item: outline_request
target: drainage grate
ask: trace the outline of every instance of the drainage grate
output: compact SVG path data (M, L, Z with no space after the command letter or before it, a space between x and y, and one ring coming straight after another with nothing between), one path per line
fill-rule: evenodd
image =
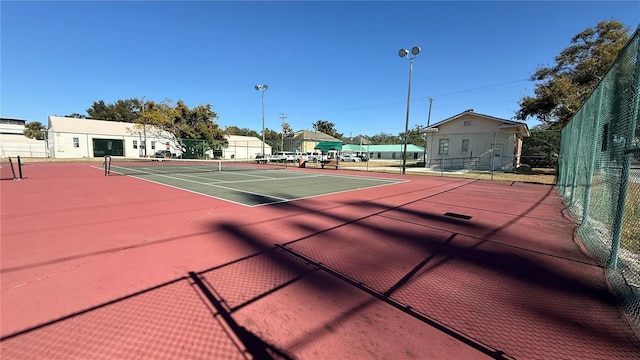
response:
M453 217L461 219L468 220L472 218L471 216L460 214L448 212L443 215Z

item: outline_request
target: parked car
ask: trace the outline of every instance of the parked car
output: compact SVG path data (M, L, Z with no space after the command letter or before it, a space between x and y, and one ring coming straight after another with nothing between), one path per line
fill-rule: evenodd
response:
M307 160L307 161L311 161L316 162L321 159L322 156L321 153L317 152L307 152L304 154Z
M174 155L170 150L158 150L160 151L156 151L154 155L154 158L171 158L175 157L175 153Z
M271 161L288 162L293 162L297 160L296 154L292 152L286 151L280 151L271 157Z
M255 158L257 163L261 163L266 164L269 160L270 162L270 155L260 154L256 154Z
M362 155L357 155L357 158L358 156L361 160L361 161L365 162L369 160L370 159L366 156L368 155L360 154Z
M353 155L344 154L340 155L340 161L347 162L358 162L362 161L358 156L354 155Z

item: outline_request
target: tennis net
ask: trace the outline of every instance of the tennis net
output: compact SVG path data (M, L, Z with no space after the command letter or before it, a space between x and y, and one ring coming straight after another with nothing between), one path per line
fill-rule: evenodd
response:
M280 170L286 168L286 163L279 163L275 162L267 163L259 163L255 160L203 160L197 159L149 158L130 159L122 158L113 158L106 155L103 165L105 171L105 175L141 175L193 173L226 172L229 171L251 171Z

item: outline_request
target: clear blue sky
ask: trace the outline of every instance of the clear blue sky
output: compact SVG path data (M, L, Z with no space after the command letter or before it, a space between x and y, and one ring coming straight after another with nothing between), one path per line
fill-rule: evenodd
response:
M394 135L404 131L409 73L409 60L398 57L398 49L420 46L423 50L414 62L409 128L427 123L430 96L433 100L431 124L471 108L480 113L511 120L518 108L518 100L533 91L535 84L528 79L539 66L549 66L576 34L604 20L619 20L634 31L640 22L640 1L580 2L576 1L494 2L427 1L401 2L368 1L348 2L225 2L209 1L187 2L106 2L84 1L58 2L27 2L1 1L1 91L0 116L47 123L48 115L85 114L94 101L114 102L120 99L141 98L158 102L167 99L184 101L189 107L211 103L222 128L231 125L261 131L261 97L253 85L266 84L270 87L265 93L265 127L279 131L282 112L294 130L310 129L316 120L332 121L338 131L348 135L387 133Z

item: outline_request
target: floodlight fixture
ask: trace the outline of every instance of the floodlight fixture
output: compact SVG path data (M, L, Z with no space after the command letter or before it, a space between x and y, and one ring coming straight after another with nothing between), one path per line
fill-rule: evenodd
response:
M404 143L402 159L402 168L401 173L405 175L406 169L406 157L408 137L409 115L410 109L410 105L411 87L413 64L413 60L417 57L421 50L421 48L415 45L411 50L412 57L409 56L409 51L405 49L400 49L398 53L399 57L406 57L410 62L409 76L408 89L407 104L406 111L405 128L404 137Z

